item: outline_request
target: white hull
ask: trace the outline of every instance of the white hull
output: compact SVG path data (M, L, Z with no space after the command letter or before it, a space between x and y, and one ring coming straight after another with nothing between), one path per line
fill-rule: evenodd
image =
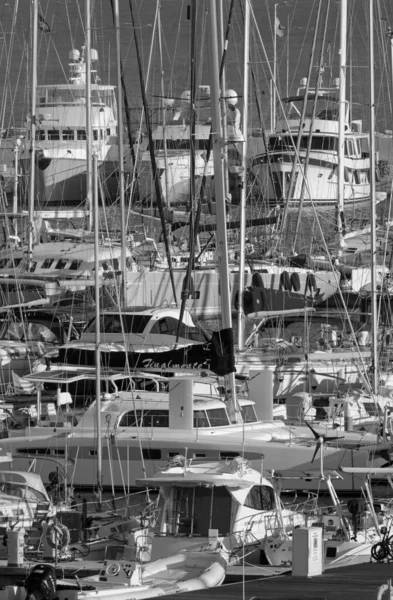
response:
M169 271L148 271L128 274L127 306L160 306L167 303L174 303L174 298ZM194 290L200 292L199 298L187 300L187 307L193 315L203 318L212 318L221 314L220 281L220 276L218 272L208 270L193 272ZM316 297L317 302L327 299L337 291L337 285L334 272L315 272L316 286L319 291ZM269 273L261 273L264 286L268 289L280 289L280 277L283 270L278 268ZM177 303L181 301L181 294L185 272L176 270L173 274L175 284ZM235 307L235 297L238 290L239 274L232 271L230 278L232 306ZM306 291L307 272L300 272L295 269L287 268L287 272L298 272L300 280L300 294ZM252 274L245 274L245 286L251 285Z
M241 426L237 433L232 431L225 435L223 431L203 433L199 430L180 432L180 430L163 432L156 428L147 431L140 429L140 439L126 434L120 434L112 439L105 439L103 445L102 483L108 487L113 485L122 489L135 486L135 480L153 476L157 469L177 454L202 457L209 461L223 460L239 454L249 461L254 469L260 470L262 455L264 472L294 469L315 471L319 466L310 462L315 449L314 445L284 442L280 443L263 441L260 434L258 440L253 441L248 434L245 450ZM77 486L96 486L96 439L92 432L86 432L86 436L76 439L70 434L64 438L65 429L59 430L59 434L51 438L29 437L6 439L2 441L3 450L12 452L14 469L27 470L34 455L38 470L44 481L48 481L48 476L53 467L47 460L40 460L39 447L43 453L50 447L50 453L58 457L61 450L67 450L68 456L76 462L70 469L70 474L76 472L72 482ZM342 465L366 467L368 459L368 452L359 450L345 450L324 448L324 469L335 469ZM337 490L345 491L359 489L363 479L359 477L345 475L343 479L337 482ZM301 482L302 489L315 489L320 483L316 480ZM299 479L285 480L285 486L289 489L299 489ZM141 447L144 458L145 474L141 459ZM325 489L322 482L321 488Z
M338 159L337 154L327 155L315 154L305 174L303 170L298 167L296 181L289 203L297 206L301 197L302 184L305 180L304 199L305 206L314 203L318 206L323 205L336 205L338 196L338 171L337 167ZM282 153L278 155L273 153L270 159L270 166L257 157L253 160L253 171L263 192L264 197L272 201L282 201L287 200L290 186L291 175L294 159L294 153ZM370 197L370 185L368 180L361 183L357 183L353 174L355 171L363 173L367 170L368 162L363 159L352 159L347 158L345 162L347 177L352 181L346 181L344 188L344 198L347 203L355 203L362 202ZM300 153L300 161L305 162L305 153Z

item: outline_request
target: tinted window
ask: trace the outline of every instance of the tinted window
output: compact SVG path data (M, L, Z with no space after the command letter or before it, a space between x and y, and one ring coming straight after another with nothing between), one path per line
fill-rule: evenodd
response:
M206 415L206 412L202 410L195 410L193 414L194 426L196 428L209 427L209 422Z
M228 416L225 409L223 408L221 409L212 409L207 411L208 418L210 423L211 427L215 427L226 426L230 424L229 421Z
M274 497L274 493L272 488L264 486L254 486L250 491L244 503L245 506L259 511L266 510L273 510L275 506Z
M245 406L241 406L241 412L243 420L245 423L256 422L258 421L255 411L254 405L247 405Z

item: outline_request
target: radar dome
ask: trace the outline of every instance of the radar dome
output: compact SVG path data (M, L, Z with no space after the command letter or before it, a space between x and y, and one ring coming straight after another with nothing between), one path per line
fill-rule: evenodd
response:
M339 87L340 82L339 78L335 78L333 81L333 86L337 88Z
M300 80L300 86L305 87L307 84L307 79L308 78L304 77Z
M97 50L93 49L91 49L91 61L97 61L98 59L98 54Z
M236 92L232 89L228 89L227 91L226 89L225 95L227 102L232 105L236 105L238 101L238 97Z
M79 60L80 56L80 54L79 50L75 49L72 49L69 53L69 58L70 60L75 62Z

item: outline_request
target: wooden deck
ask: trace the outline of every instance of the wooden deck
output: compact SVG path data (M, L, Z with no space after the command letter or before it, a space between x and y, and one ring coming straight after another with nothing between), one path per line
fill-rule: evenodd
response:
M294 577L290 574L254 579L248 579L234 583L225 583L221 586L207 591L190 592L185 595L186 600L309 600L376 600L379 587L393 577L393 563L386 564L374 563L364 563L350 567L328 570L323 574L314 578ZM386 591L382 599L389 599ZM166 600L170 600L176 596L166 596Z

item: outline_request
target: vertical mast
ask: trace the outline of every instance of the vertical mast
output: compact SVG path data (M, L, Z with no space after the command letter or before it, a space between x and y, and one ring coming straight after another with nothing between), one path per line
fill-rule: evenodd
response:
M95 271L94 275L95 291L95 321L96 325L95 338L95 346L96 382L95 389L96 411L96 418L97 466L97 496L100 506L102 499L102 452L101 429L101 365L100 334L100 288L99 265L99 229L98 196L98 167L97 169L98 158L96 153L93 154L93 165L92 182L94 186L94 192L93 197L94 203L93 207L94 221L94 257Z
M125 206L124 183L124 163L123 159L124 155L123 134L123 104L122 91L121 68L120 39L119 8L119 0L114 0L114 15L116 38L116 68L117 78L116 82L117 90L117 103L118 123L117 127L118 149L119 189L121 224L121 270L122 275L121 290L121 300L124 306L127 304L126 298L127 294L127 278L126 255L127 242L126 237L126 221Z
M37 41L38 19L38 11L37 0L33 0L32 5L32 59L31 82L31 113L30 136L30 176L29 185L28 208L28 267L30 268L32 260L34 237L34 228L33 226L35 197L34 199L35 183L36 141L36 99L37 77Z
M92 134L91 111L91 5L90 0L85 0L85 38L86 42L85 77L85 89L86 99L85 103L86 109L86 189L87 205L89 213L89 220L88 227L91 232L93 217L93 211L92 190L93 186L92 167Z
M209 54L209 69L211 93L211 112L213 147L214 177L216 201L217 238L217 254L218 268L220 275L221 301L223 327L231 332L232 328L231 302L230 295L227 237L226 224L224 179L222 163L222 146L223 142L221 126L220 103L219 74L216 0L208 0L207 4L209 13L207 30L208 34ZM234 371L225 376L226 389L228 396L228 411L233 421L241 422L241 415L237 402Z
M344 207L344 189L345 185L344 174L345 148L345 121L346 99L346 57L347 35L347 0L341 0L340 27L340 51L339 74L339 114L338 157L338 184L337 219L337 226L339 241L339 248L341 249L343 245L343 229Z
M242 183L240 203L240 237L239 260L239 287L238 291L239 297L238 322L238 350L241 351L244 347L244 339L245 317L243 302L245 263L245 232L247 185L247 147L248 125L248 102L249 80L250 28L250 11L249 0L245 0L244 5L244 37L243 60L243 133L244 140L242 158Z
M273 57L273 75L272 96L271 100L272 104L271 110L272 118L271 129L273 133L275 131L276 121L276 100L277 78L277 35L276 31L277 23L277 3L274 6L274 12L273 35L274 48Z
M370 0L369 5L369 57L370 107L370 172L369 176L370 180L370 192L371 212L370 216L371 236L371 304L372 326L372 390L375 395L378 391L378 334L377 311L377 297L376 258L376 215L375 192L375 171L376 167L375 154L375 108L374 85L374 29L373 4L374 0Z

